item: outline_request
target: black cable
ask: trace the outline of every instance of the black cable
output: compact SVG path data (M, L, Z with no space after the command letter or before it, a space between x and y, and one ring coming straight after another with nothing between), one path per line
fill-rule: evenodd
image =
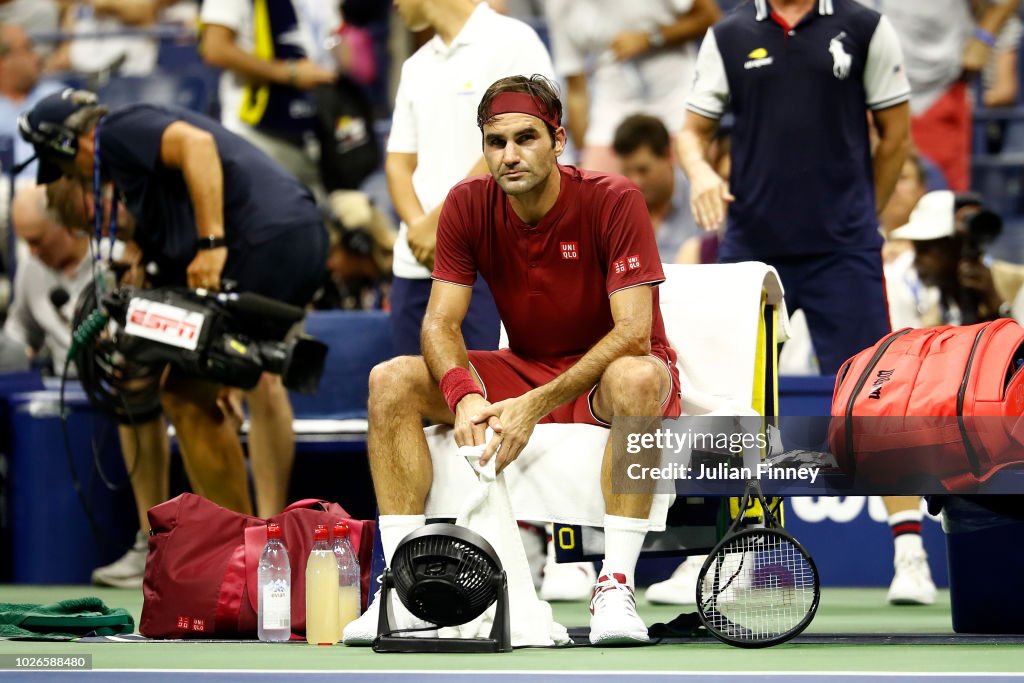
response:
M68 422L68 412L65 397L65 393L68 376L69 363L65 363L64 369L62 373L59 396L59 413L64 441L66 457L73 488L82 507L94 539L98 546L103 547L110 542L101 531L83 490L74 465L74 459Z

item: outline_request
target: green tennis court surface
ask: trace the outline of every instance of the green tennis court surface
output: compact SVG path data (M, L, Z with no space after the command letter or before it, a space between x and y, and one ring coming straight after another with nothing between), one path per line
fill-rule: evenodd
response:
M1024 676L1024 646L1002 639L957 639L937 637L941 634L952 635L947 592L942 592L936 605L928 607L890 607L885 602L885 589L824 589L818 614L806 634L839 636L836 641L784 645L764 650L741 650L714 641L635 648L524 649L508 654L470 655L374 654L369 648L313 647L302 644L172 642L100 643L0 641L0 655L92 655L94 669L125 670L125 676L98 674L106 680L153 680L174 670L194 670L189 679L227 680L229 671L244 671L249 680L266 677L247 672L277 672L277 680L313 680L316 671L350 672L346 680L389 680L405 672L405 680L456 680L458 672L475 673L464 680L552 680L563 677L574 682L633 672L632 677L672 680L672 675L705 672L703 678L750 680L777 680L784 672L802 680L865 680L865 676L842 676L842 672L921 673L915 680L929 680L942 672L974 675L995 673ZM96 588L88 586L35 586L1 585L0 602L43 603L89 595L99 596L107 605L127 608L138 620L142 605L141 591ZM586 603L556 603L555 618L568 627L588 624ZM923 644L883 644L883 638L848 638L852 634L931 634ZM648 605L641 597L638 609L648 624L672 619L680 609ZM67 674L34 674L32 680L67 680ZM0 672L0 679L15 680L25 673ZM869 680L906 680L900 677L868 675ZM1009 680L999 675L989 680Z

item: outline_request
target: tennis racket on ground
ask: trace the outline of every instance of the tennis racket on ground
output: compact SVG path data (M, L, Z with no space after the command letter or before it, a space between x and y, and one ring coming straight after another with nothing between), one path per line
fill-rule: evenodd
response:
M747 485L736 519L723 538L713 549L702 566L697 583L697 603L700 620L712 635L730 645L747 648L767 647L785 642L802 632L813 619L819 603L820 581L814 561L801 544L779 526L756 481L750 480ZM741 528L748 509L755 500L760 502L764 516L764 528Z

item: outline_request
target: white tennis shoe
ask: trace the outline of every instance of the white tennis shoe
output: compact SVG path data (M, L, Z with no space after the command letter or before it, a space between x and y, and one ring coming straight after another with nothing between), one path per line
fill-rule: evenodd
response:
M697 584L699 573L707 556L701 555L699 556L691 556L678 566L671 576L667 579L649 586L645 594L646 600L653 604L676 605L696 605Z
M347 646L370 646L378 635L379 615L382 591L379 587L366 610L361 616L351 622L343 628L342 642ZM410 629L429 629L400 635L415 637L437 637L436 626L415 617L399 600L396 593L391 591L391 614L390 625L393 630ZM381 577L376 580L380 583Z
M622 574L614 573L601 576L594 586L590 606L591 615L589 639L592 645L617 645L640 644L649 642L648 629L637 613L633 588L626 583L626 577Z
M936 594L936 587L931 576L926 553L922 551L897 553L894 561L895 573L889 589L887 598L889 603L895 605L930 605L935 602Z

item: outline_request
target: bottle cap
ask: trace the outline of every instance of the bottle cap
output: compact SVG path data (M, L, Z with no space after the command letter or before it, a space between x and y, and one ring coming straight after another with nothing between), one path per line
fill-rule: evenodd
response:
M346 538L349 536L350 529L346 521L339 521L335 523L333 530L334 536L335 539Z
M326 525L320 524L315 527L314 536L314 541L316 542L329 540L329 533L328 529Z
M271 522L267 524L267 535L268 539L282 539L282 532L279 524Z

